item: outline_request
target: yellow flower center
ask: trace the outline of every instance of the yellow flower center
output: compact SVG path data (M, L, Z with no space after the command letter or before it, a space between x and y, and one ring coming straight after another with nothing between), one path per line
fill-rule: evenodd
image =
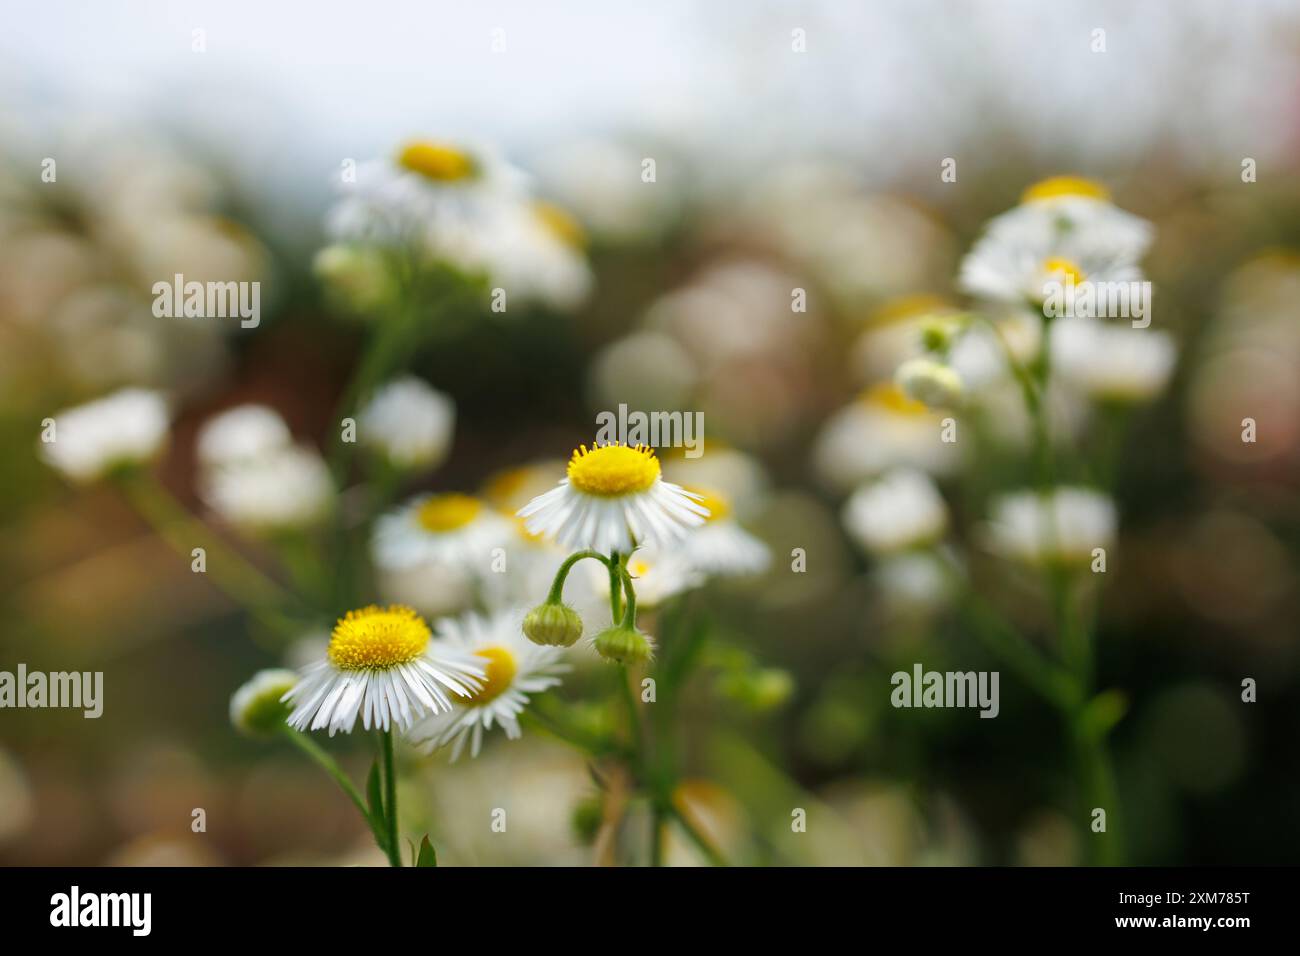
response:
M925 404L907 396L898 385L891 381L877 383L866 390L860 399L869 406L883 409L898 415L918 416L929 414L929 409Z
M652 449L639 445L634 447L618 444L612 444L588 449L585 445L574 451L567 468L567 475L571 485L583 493L604 497L616 497L646 491L651 487L660 474L660 465Z
M481 689L471 692L469 699L474 705L481 705L497 697L510 687L518 670L514 656L508 649L497 645L477 650L475 654L485 660L485 676L481 681Z
M1108 202L1111 197L1108 189L1100 183L1083 177L1066 175L1047 178L1030 186L1022 193L1021 202L1026 203L1071 196L1095 199Z
M448 493L433 496L418 507L417 520L422 528L433 533L443 533L459 529L471 523L479 514L483 506L479 500L467 495L456 493Z
M1043 270L1048 280L1058 280L1062 282L1071 281L1076 285L1082 283L1086 277L1084 272L1071 260L1059 257L1050 257L1043 262Z
M335 625L327 652L330 663L338 669L352 671L390 668L416 659L423 653L430 640L431 632L424 620L410 607L399 605L382 608L373 605L351 611Z
M507 502L522 489L530 477L530 470L526 465L516 468L506 469L492 475L484 485L482 491L487 499L498 504L503 504Z
M545 228L563 243L575 248L584 248L586 244L586 234L580 223L564 209L554 204L546 202L536 202L534 206L534 212Z
M694 486L682 486L687 490L700 496L699 504L708 509L709 513L705 520L711 522L727 517L731 512L731 506L729 500L719 492Z
M437 182L455 182L470 178L477 172L477 165L471 156L446 144L428 141L416 141L406 145L399 154L398 162L404 168Z

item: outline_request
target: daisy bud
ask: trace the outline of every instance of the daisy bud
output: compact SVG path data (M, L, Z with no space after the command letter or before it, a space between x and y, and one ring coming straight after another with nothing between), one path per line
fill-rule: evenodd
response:
M280 699L298 682L298 676L294 671L283 669L267 669L259 672L237 690L231 698L230 707L231 720L236 729L250 736L268 736L284 725L291 707Z
M550 646L568 647L576 643L583 633L583 623L578 613L572 608L564 603L542 603L534 608L525 616L522 627L525 635L535 644Z
M650 638L631 626L619 624L604 631L594 638L595 650L605 659L625 664L638 664L648 661L653 655L653 645Z
M960 399L962 392L962 381L957 372L950 367L928 358L915 358L900 364L894 380L907 396L930 407L946 408L954 406Z

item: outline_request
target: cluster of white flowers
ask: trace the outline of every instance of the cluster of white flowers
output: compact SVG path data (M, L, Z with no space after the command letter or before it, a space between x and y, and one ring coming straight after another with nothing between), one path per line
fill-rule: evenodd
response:
M355 176L342 182L340 198L328 216L327 228L336 245L323 250L316 263L319 274L338 285L360 310L380 303L388 280L374 250L394 250L449 267L471 277L485 277L490 287L503 289L509 301L537 302L558 310L571 310L587 299L593 279L585 257L583 229L563 211L534 197L527 176L491 152L432 141L407 143L393 158L366 162L354 168Z
M282 532L310 527L327 516L335 504L335 487L322 456L313 447L294 443L289 429L279 414L267 406L248 404L229 409L208 420L198 433L197 456L200 464L199 489L204 502L224 521L244 531L257 534Z

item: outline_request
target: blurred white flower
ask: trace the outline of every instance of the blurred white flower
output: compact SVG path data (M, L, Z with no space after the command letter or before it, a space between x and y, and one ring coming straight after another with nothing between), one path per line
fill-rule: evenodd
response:
M680 204L680 198L667 182L657 182L652 188L641 179L642 154L611 140L581 139L566 142L549 150L538 159L536 169L548 192L564 203L598 237L617 242L625 242L660 235L672 220Z
M843 512L844 524L850 535L864 550L874 554L888 553L932 545L945 533L948 521L947 507L934 482L924 472L908 469L897 469L889 472L878 480L858 488L845 504Z
M76 483L93 481L118 467L140 464L152 458L164 445L168 434L169 414L166 402L158 392L144 389L127 388L86 404L59 412L53 416L52 440L40 443L40 454L45 462Z
M857 400L834 414L822 427L813 447L814 464L820 476L837 489L846 491L894 466L910 466L937 476L950 474L960 462L956 443L942 441L944 416L907 397L893 382L876 384Z
M734 516L730 500L721 492L689 485L686 489L702 496L700 502L710 513L704 525L688 534L676 551L685 565L710 576L741 576L761 573L770 565L771 556L767 545L739 525Z
M411 727L406 736L427 753L451 744L451 760L458 759L468 741L472 757L479 756L484 733L499 725L511 740L522 736L518 718L533 696L562 683L558 675L566 671L561 648L537 645L526 639L521 628L523 611L514 609L487 616L475 614L441 622L431 648L433 652L468 656L478 661L485 671L479 687L453 699L453 707L447 712L430 714Z
M270 533L294 530L315 525L329 513L334 505L334 485L326 464L316 450L305 446L287 446L271 450L256 457L229 461L206 470L200 480L200 493L209 507L229 524L252 533Z
M283 726L289 714L289 707L282 702L284 697L298 681L298 674L289 669L267 669L258 672L235 691L230 700L230 718L233 726L241 732L253 736L272 734Z
M754 456L717 440L711 438L706 440L701 454L693 458L686 457L685 449L666 449L660 453L665 477L681 486L712 489L727 500L742 519L752 518L760 511L769 497L771 481L763 466Z
M690 354L672 336L659 331L642 329L617 339L601 349L593 359L589 371L593 403L601 407L615 407L622 402L635 409L671 409L684 406L698 380L696 364Z
M962 263L958 283L964 291L992 301L1039 306L1047 296L1047 283L1139 283L1143 276L1137 264L1150 242L1151 225L1112 206L1103 186L1075 177L1058 177L1030 187L1021 206L991 221Z
M627 569L633 580L639 609L650 610L681 593L700 587L706 580L701 570L689 564L679 550L654 547L638 548L627 560ZM606 583L606 596L608 592L608 572L596 562L588 562L594 587L598 587L602 577Z
M260 458L289 447L292 437L288 427L278 412L268 406L257 404L245 404L224 411L207 420L199 431L196 441L196 454L201 466L212 467Z
M494 200L478 217L454 221L437 231L430 244L436 256L470 274L483 273L492 286L502 288L506 294L507 309L512 298L564 311L575 309L587 299L593 284L593 274L586 260L582 230L565 212L550 204L512 199Z
M393 158L360 163L355 170L355 182L342 182L339 200L328 213L326 230L338 241L435 248L444 235L464 235L468 229L483 223L491 206L502 196L517 196L523 193L524 179L521 173L486 151L430 141L415 141L405 144Z
M451 399L414 376L404 376L380 388L358 414L358 436L362 444L379 452L400 468L433 468L445 460L452 440L456 407Z
M377 520L371 539L372 555L377 566L386 570L405 570L431 565L441 565L463 570L476 577L489 573L494 549L507 545L515 534L511 521L493 510L477 497L450 492L417 496Z
M1094 319L1062 317L1053 321L1049 327L1052 370L1065 382L1095 399L1119 402L1144 402L1155 398L1165 387L1176 360L1176 349L1173 338L1168 333L1148 328L1135 328L1128 324L1109 324Z
M986 546L995 553L1030 564L1057 563L1067 564L1088 563L1095 548L1109 548L1115 539L1118 519L1115 504L1109 496L1092 488L1061 486L1046 492L1024 491L1008 494L994 500L990 506L990 518L984 533Z
M1044 225L1056 231L1085 235L1100 248L1110 249L1131 259L1140 258L1150 245L1154 232L1150 223L1115 206L1106 188L1097 182L1074 176L1055 176L1033 184L1024 191L1020 205L990 221L988 228L992 232L1008 231L1014 233L1024 228L1037 231Z

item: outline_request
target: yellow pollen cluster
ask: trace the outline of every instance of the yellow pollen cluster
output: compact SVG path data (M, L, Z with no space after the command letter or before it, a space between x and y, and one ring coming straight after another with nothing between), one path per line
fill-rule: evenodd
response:
M587 239L585 231L575 218L559 206L546 202L537 202L534 206L534 212L547 230L565 244L578 249L585 247Z
M471 692L469 700L475 705L483 704L497 697L510 687L517 672L517 666L513 654L504 647L492 646L475 651L477 656L485 660L485 676L481 681L481 688Z
M471 156L455 148L445 144L428 141L417 141L408 144L402 149L398 157L399 164L406 169L438 182L455 182L473 177L477 166Z
M1048 178L1029 186L1022 195L1021 202L1026 203L1071 196L1109 201L1111 197L1108 189L1100 183L1083 177L1065 175Z
M872 407L882 408L895 414L916 416L929 414L929 409L925 404L907 396L898 385L892 382L880 382L867 389L861 397L861 401Z
M330 663L340 670L352 671L390 668L416 659L423 653L431 637L430 629L423 619L409 606L395 605L384 608L372 605L349 613L336 623L327 652Z
M1044 273L1050 278L1054 279L1058 277L1063 281L1070 280L1076 285L1083 282L1086 277L1084 273L1072 260L1058 257L1052 257L1045 260L1043 266Z
M616 497L648 490L660 475L660 465L652 449L645 446L629 446L618 443L588 449L585 445L574 451L567 468L567 475L572 487L587 494L604 497Z
M730 502L721 493L695 486L682 486L688 491L700 496L698 503L707 509L709 513L705 520L711 522L727 517L731 512Z
M433 533L442 533L457 530L471 523L479 514L483 506L479 500L467 495L456 493L448 493L433 496L418 507L417 520L422 528Z

